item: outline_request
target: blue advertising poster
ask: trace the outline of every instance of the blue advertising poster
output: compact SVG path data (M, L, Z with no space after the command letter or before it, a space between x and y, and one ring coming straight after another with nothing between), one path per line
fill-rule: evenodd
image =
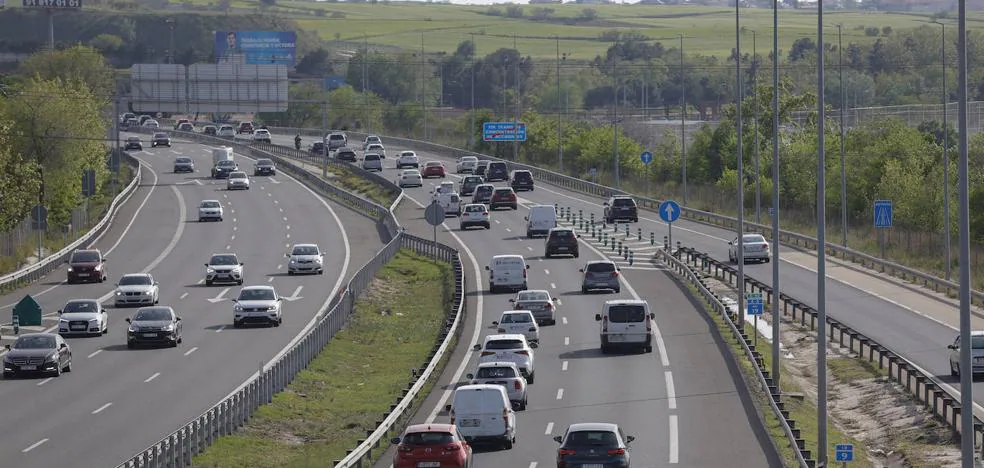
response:
M293 67L295 63L296 53L296 32L216 31L215 36L215 53L218 63L236 63L250 65L277 64Z

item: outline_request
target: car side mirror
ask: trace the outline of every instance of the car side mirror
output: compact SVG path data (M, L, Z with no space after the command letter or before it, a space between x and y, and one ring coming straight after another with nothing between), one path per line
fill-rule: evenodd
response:
M125 317L125 321L128 323L131 323L131 318L127 317L126 319Z
M538 348L538 344L536 342L532 342L530 343L529 344L530 348L534 349Z
M238 303L238 299L230 299L230 301L234 303Z
M601 314L596 314L595 316L595 320L597 321L601 321L602 319Z
M960 348L956 345L955 345L952 344L947 346L948 349L955 350L959 349Z
M240 266L244 266L244 262L240 262L239 265Z
M530 219L528 218L530 217L526 216L525 215L524 220L528 220L527 221Z
M67 348L69 346L65 343L61 343L59 347L61 349Z
M654 313L650 313L649 316L650 319L655 320L655 315Z
M203 265L207 267L210 265L207 263L206 263Z
M489 266L485 266L485 270L490 271L490 267Z
M466 379L472 380L473 378L474 380L474 374L468 373L470 374L466 374Z
M526 268L527 270L530 269L530 265L526 265Z
M446 411L450 412L452 408L452 405L448 404L446 405L445 406L445 411Z
M176 321L182 321L182 318L180 317L176 317Z
M558 443L562 443L563 441L563 437L561 436L555 436L554 435L553 440Z
M626 439L626 443L630 443L634 441L635 439L635 437L633 436L627 436Z
M61 315L63 312L60 308L58 311L57 309L57 314Z
M473 350L476 351L480 350L482 348L481 344L476 344L473 346Z
M152 284L155 286L159 286L159 282L156 282L156 281Z
M552 298L552 300L551 298L552 302L556 302L560 299L558 298Z
M578 270L578 271L583 273L584 271L584 269L582 268Z
M507 302L514 303L517 301L513 298L512 298L508 300L509 301Z
M605 202L604 201L603 206L609 206L609 203L607 202Z
M282 297L278 297L277 300L278 301L282 301L283 299Z
M290 254L289 253L285 253L285 258L289 258L290 256Z
M492 321L491 324L493 325L497 325L495 326L499 325L499 322L497 321Z
M728 244L730 246L735 244L731 241L729 241Z
M7 344L4 346L6 350L10 351L11 349L11 345L9 344Z
M400 443L401 439L398 437L394 438L392 438L391 441L392 444L397 445Z

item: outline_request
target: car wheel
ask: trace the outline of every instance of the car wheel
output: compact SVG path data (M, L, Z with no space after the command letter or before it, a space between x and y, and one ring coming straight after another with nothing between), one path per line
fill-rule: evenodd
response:
M950 374L955 377L959 376L959 370L956 366L955 368L953 363L951 360L950 367Z
M183 343L183 337L179 336L177 339L177 343L179 343L179 344Z
M241 285L243 284L243 280L242 279L238 281L237 280L237 285Z
M490 230L491 228L490 224L486 224L485 227L486 230Z
M205 220L205 219L200 217L198 220L200 222L204 222Z
M63 370L67 373L72 371L72 360L70 357L69 359Z
M205 283L206 286L212 286L213 284L213 282L209 280L206 280Z
M620 294L620 288L615 288L614 291L616 294Z
M588 294L588 288L584 287L581 288L581 293L584 294Z
M525 399L521 401L519 405L519 409L522 410L526 410L528 403L527 399L523 398Z
M527 382L529 385L533 385L535 380L535 370L534 372L530 374L528 380L527 378Z
M282 323L282 319L279 320L273 323L273 326L276 327L280 327Z
M63 369L61 365L59 364L54 371L53 374L54 377L59 377L62 375Z
M294 272L289 270L288 272L288 276L293 276L294 274Z
M653 351L653 347L651 346L646 346L645 348L645 352L648 353L652 353Z
M503 445L504 449L509 450L513 448L514 441L511 439L507 439L504 443Z
M604 344L601 345L601 350L602 354L609 354L610 350L608 346Z
M171 341L170 346L171 347L173 348L178 346L178 342L175 338L175 340Z
M553 256L548 252L545 252L544 254L544 258L549 259Z
M239 322L235 322L234 320L233 326L234 328L238 328L237 329L242 327L242 324Z
M491 294L496 294L498 291L497 287L493 284L490 284L489 290Z

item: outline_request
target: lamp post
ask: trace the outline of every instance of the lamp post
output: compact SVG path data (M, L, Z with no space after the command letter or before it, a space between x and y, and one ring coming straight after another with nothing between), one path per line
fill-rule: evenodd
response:
M744 270L744 250L743 246L744 226L744 181L745 177L743 163L743 124L742 119L743 96L742 63L741 44L740 1L736 1L735 10L735 37L736 45L735 50L736 72L736 123L737 139L736 148L737 156L736 160L737 178L737 243L736 247L737 253L736 258L738 269L737 282L738 286L737 303L737 314L735 321L743 320L746 306L744 296L745 281Z
M756 223L761 225L761 176L760 165L759 130L758 126L759 122L759 110L757 102L757 70L756 33L753 29L752 33L753 45L753 51L751 68L752 72L752 82L753 100L754 116L753 120L754 124L754 143L756 195Z
M841 173L841 200L842 244L845 248L848 243L848 220L846 170L846 156L845 145L846 133L845 122L846 98L844 93L842 31L843 24L837 24L838 34L838 65L840 104L839 127L840 125L840 151Z
M817 319L817 376L818 386L817 421L818 425L817 446L817 465L826 467L828 455L827 435L827 390L826 367L827 328L826 323L826 276L825 272L826 262L826 243L825 239L826 229L826 188L825 183L826 173L825 150L825 86L823 12L823 0L818 2L817 32L817 107L818 116L817 199Z
M617 108L618 106L618 93L617 56L614 56L612 64L613 96L613 115L612 120L613 124L614 152L614 184L616 189L620 189L620 169L619 152L618 135L619 137Z
M172 17L165 20L165 22L169 28L169 40L168 61L169 65L174 63L174 39L175 21Z
M559 35L555 35L556 43L556 64L557 86L556 101L557 123L558 153L558 164L559 170L562 174L564 172L563 163L563 144L562 123L561 100L561 57L559 45Z
M687 113L686 90L686 75L684 61L684 50L683 35L679 34L679 41L680 78L681 86L681 149L682 165L681 172L683 191L683 205L688 207L687 163L686 140L686 123Z
M420 66L421 70L420 75L421 83L420 87L421 93L421 104L423 124L423 137L425 141L427 139L428 131L426 99L425 59L424 52L424 32L421 32L421 46L420 51L421 57Z
M475 55L473 51L471 67L470 99L471 121L471 128L469 142L470 146L469 149L474 149L475 145L476 127L475 90L475 68L476 64L474 59ZM471 33L473 50L475 46L474 33Z
M780 171L779 152L780 137L779 132L779 50L778 33L779 23L778 18L779 0L773 0L773 40L772 79L773 83L772 122L772 144L773 148L772 175L773 196L771 204L773 212L772 227L772 254L774 259L780 259L779 196L779 175ZM778 300L772 300L772 370L771 374L776 394L781 394L780 381L780 308ZM773 298L779 297L780 291L780 261L774 260L772 264L772 278Z
M951 251L950 198L949 177L949 169L950 161L948 149L949 144L948 137L948 98L946 84L947 75L946 70L946 45L945 24L937 22L941 27L941 60L942 82L942 101L943 109L942 114L943 124L943 144L944 180L943 184L944 188L944 246L945 268L945 279L950 280L952 259Z

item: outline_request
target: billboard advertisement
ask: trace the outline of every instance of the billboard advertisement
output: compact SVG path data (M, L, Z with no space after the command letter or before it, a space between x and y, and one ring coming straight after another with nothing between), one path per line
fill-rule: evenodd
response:
M296 48L296 32L217 31L215 35L215 55L220 63L236 63L246 65L267 65L272 64L285 65L291 68L295 66Z

